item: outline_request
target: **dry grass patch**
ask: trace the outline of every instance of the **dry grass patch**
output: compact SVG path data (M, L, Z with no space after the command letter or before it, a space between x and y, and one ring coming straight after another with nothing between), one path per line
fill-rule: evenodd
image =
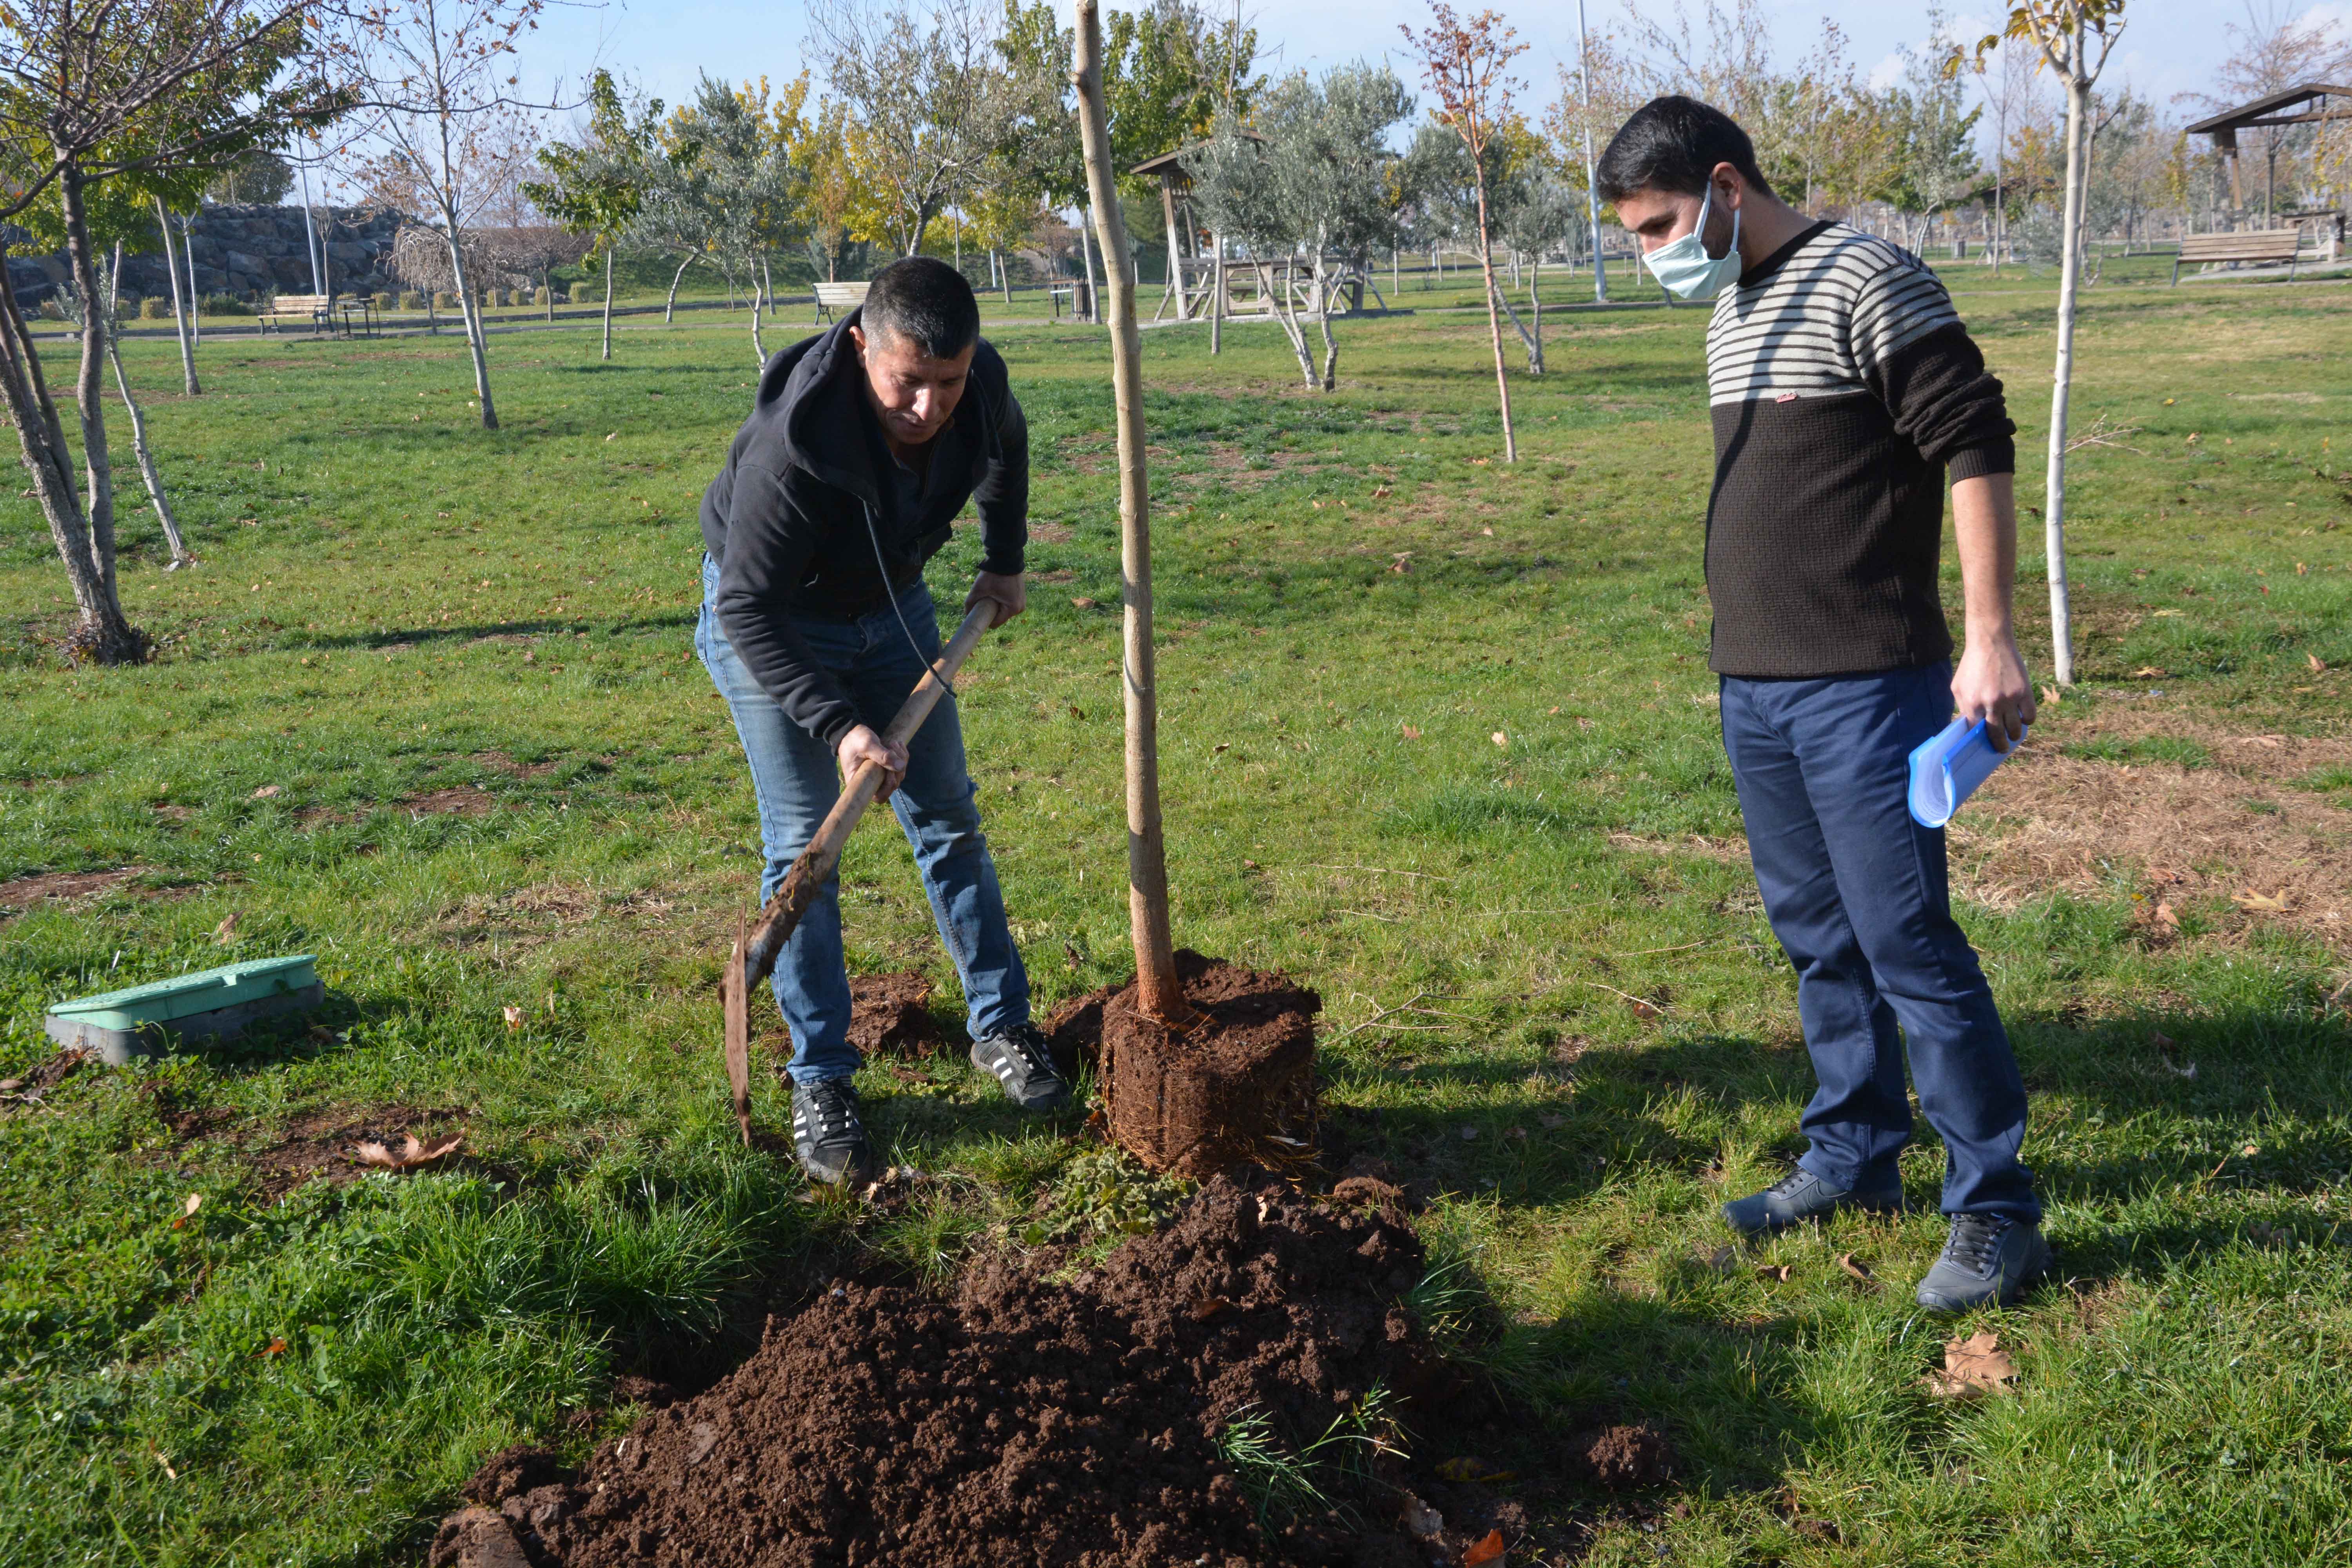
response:
M2352 814L2297 791L2275 789L2267 779L2222 767L2189 768L2169 763L2116 764L2029 750L1992 776L1949 831L1955 888L1995 909L2011 908L2053 890L2096 894L2126 879L2147 895L2152 908L2201 900L2242 910L2245 920L2281 921L2311 930L2334 944L2352 938ZM2216 745L2215 755L2267 754L2273 748Z

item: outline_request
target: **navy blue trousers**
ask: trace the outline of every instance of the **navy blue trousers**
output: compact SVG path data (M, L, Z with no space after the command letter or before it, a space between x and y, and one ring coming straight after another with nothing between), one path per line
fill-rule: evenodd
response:
M1906 1088L1906 1055L1923 1113L1947 1146L1944 1213L1991 1213L2038 1222L2041 1207L2020 1156L2028 1112L2022 1079L1979 963L1950 913L1944 833L1918 826L1906 810L1907 754L1951 719L1949 665L1820 679L1721 679L1721 721L1760 893L1775 933L1798 973L1800 1018L1819 1085L1801 1123L1811 1145L1801 1164L1840 1187L1890 1185L1914 1123Z

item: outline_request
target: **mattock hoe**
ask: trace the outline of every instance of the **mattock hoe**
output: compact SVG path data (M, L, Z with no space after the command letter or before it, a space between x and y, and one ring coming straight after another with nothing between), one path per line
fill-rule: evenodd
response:
M748 931L740 912L737 935L720 984L725 1012L725 1054L734 1108L746 1146L751 1146L749 1048L749 994L772 973L778 956L822 887L834 873L845 843L880 786L884 770L870 760L858 765L817 832ZM885 740L902 746L913 736L948 689L964 659L991 625L998 605L984 600L971 608L950 641L894 716L885 732Z

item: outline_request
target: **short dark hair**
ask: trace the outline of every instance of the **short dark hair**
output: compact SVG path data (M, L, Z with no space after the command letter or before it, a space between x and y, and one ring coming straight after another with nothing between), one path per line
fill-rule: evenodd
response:
M1601 197L1612 205L1645 188L1694 195L1704 192L1717 164L1730 163L1751 187L1769 196L1772 189L1760 172L1750 137L1728 116L1712 106L1681 95L1657 97L1634 111L1614 135L1598 161L1595 182Z
M874 276L864 301L861 319L869 336L896 335L914 342L931 357L948 359L960 354L978 339L981 321L973 288L959 269L936 258L918 256L893 262Z

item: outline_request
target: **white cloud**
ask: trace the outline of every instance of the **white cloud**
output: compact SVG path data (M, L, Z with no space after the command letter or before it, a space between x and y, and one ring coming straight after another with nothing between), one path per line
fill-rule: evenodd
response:
M1887 53L1868 73L1868 84L1873 91L1883 92L1902 80L1909 66L1909 59L1902 50Z

